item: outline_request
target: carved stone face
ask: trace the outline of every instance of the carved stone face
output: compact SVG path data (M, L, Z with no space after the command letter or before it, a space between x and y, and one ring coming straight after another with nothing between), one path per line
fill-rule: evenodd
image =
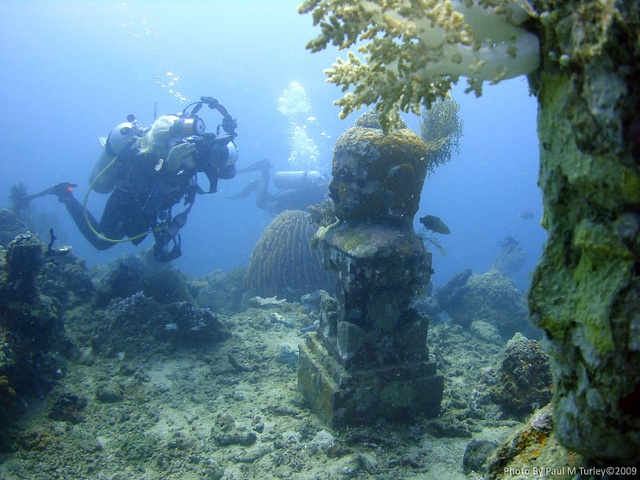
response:
M339 219L356 222L365 221L377 223L411 223L418 208L423 183L426 175L427 163L425 156L425 147L421 139L408 128L394 130L385 135L381 129L356 125L341 135L334 148L333 165L333 177L329 189Z

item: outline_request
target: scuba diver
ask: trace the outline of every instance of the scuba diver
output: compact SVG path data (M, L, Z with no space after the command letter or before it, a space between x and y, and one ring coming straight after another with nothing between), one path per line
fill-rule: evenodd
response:
M237 123L217 100L211 97L201 97L200 101L190 104L178 115L163 115L157 118L150 127L145 128L131 115L114 129L104 141L104 147L90 177L90 186L82 203L72 195L75 184L61 182L27 198L29 200L46 195L55 195L65 206L82 234L96 249L105 250L118 243L129 241L136 245L143 241L151 232L155 238L154 255L158 261L169 261L181 256L180 229L184 226L197 194L214 193L217 189L218 179L232 179L236 173L237 150L234 142ZM86 208L87 197L92 190L102 194L110 194L99 223ZM223 118L215 133L205 133L205 122L196 114L205 105L219 112ZM204 172L210 184L207 192L198 185L197 172ZM175 216L172 210L181 200L185 208Z
M230 199L242 199L248 197L251 193L256 192L256 206L275 215L285 210L305 210L311 205L321 203L326 197L328 190L328 180L321 172L314 170L292 171L284 171L276 172L273 176L273 184L279 190L275 193L271 193L269 189L272 165L268 159L264 159L236 172L240 174L257 171L261 173L260 178L252 180L239 194L225 198Z

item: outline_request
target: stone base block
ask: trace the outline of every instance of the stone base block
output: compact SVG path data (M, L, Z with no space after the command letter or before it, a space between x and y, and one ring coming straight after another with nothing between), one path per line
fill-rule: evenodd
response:
M380 418L397 422L411 421L415 413L433 417L439 413L443 392L443 377L436 374L436 365L426 361L347 370L328 352L315 334L310 334L305 343L300 346L298 377L299 388L312 409L324 423L331 427L337 427L373 423Z

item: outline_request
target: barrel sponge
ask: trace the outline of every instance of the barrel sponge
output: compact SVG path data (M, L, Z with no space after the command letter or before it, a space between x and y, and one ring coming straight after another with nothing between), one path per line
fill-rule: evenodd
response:
M311 247L310 241L317 229L311 221L309 213L298 210L286 210L275 217L265 230L253 249L244 280L245 287L253 293L265 297L277 296L291 300L298 300L301 295L320 289L329 289L332 285L331 274L322 269L318 252Z
M396 1L338 0L306 0L299 8L300 13L312 13L314 25L320 25L321 34L306 45L313 53L322 50L330 43L341 49L348 49L358 43L357 51L365 56L363 61L350 50L347 61L339 59L327 71L328 81L341 86L343 91L354 88L334 103L342 107L341 118L364 105L376 104L384 130L397 121L399 110L419 114L421 104L428 106L436 99L444 97L461 76L468 77L469 90L480 96L483 81L496 82L532 72L539 67L540 48L538 38L521 25L536 14L527 0L400 0Z

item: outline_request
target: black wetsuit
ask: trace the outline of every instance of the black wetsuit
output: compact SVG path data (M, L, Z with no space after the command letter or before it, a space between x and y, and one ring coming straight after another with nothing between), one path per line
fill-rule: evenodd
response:
M120 155L114 164L109 168L116 168L114 189L109 198L99 222L89 212L85 212L83 205L69 192L60 197L81 232L94 247L100 250L107 250L118 243L110 240L120 240L127 236L135 246L146 238L146 234L159 226L159 214L172 208L185 195L193 191L192 202L195 195L195 181L186 174L180 176L165 169L156 170L158 159L151 155L142 153L133 146ZM161 242L167 243L166 235ZM87 218L91 225L91 229L87 223Z

